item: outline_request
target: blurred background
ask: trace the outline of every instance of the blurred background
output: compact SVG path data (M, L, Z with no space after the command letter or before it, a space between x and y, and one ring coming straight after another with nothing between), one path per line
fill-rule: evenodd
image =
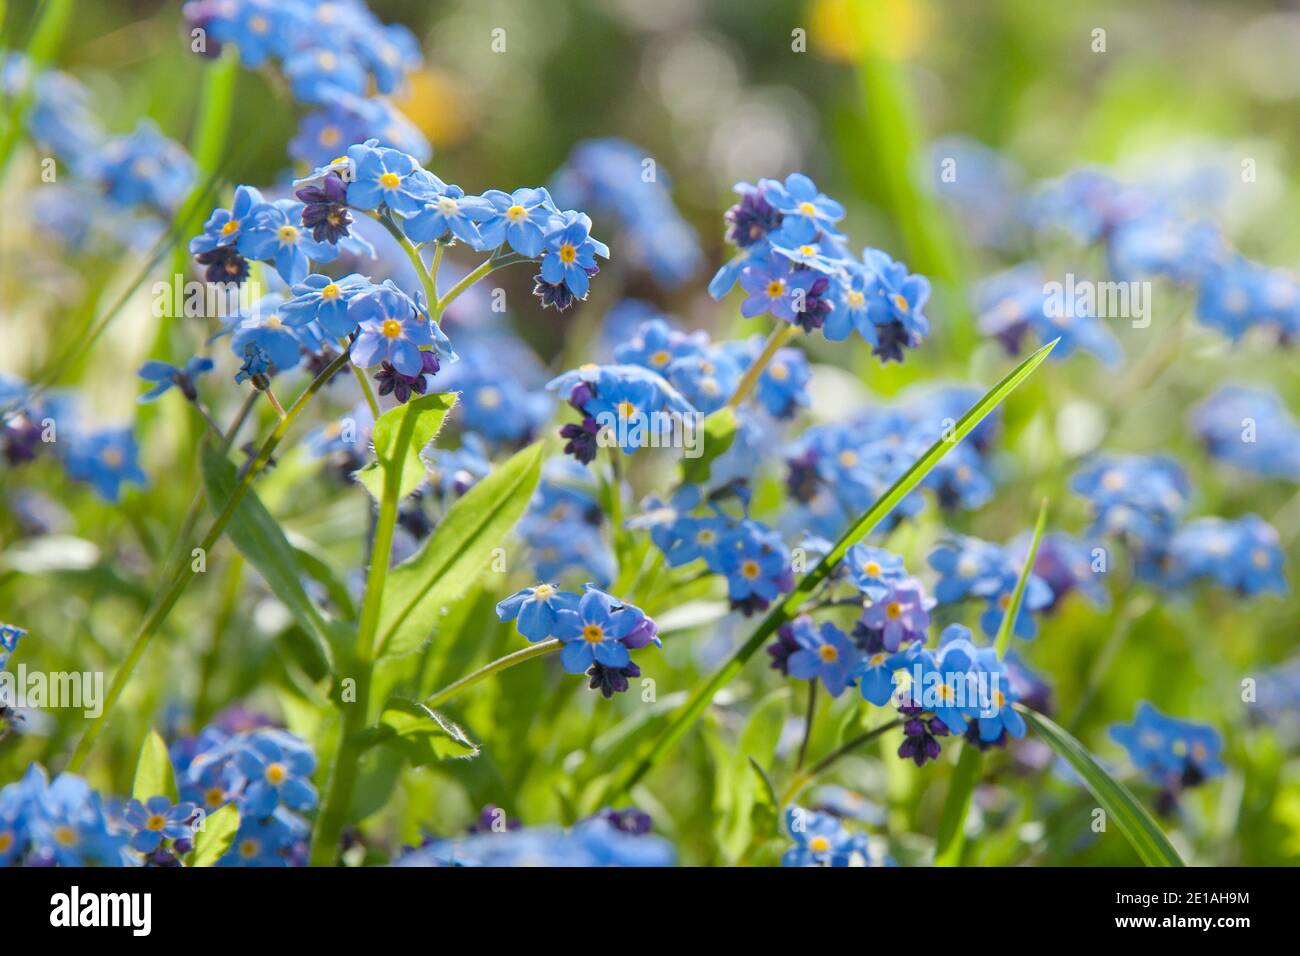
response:
M878 246L935 282L931 337L902 364L880 365L865 348L808 343L816 368L814 417L886 398L919 381L994 382L1008 365L1002 347L979 330L971 293L978 280L1032 256L1054 273L1101 269L1104 257L1025 230L1023 200L1041 183L1088 165L1182 202L1215 222L1243 256L1288 270L1300 263L1300 123L1300 4L1275 2L1044 3L1030 0L951 4L922 0L718 0L617 0L550 2L372 0L378 18L407 25L423 45L424 65L392 101L433 148L427 167L468 190L581 180L576 144L618 136L654 163L682 220L667 231L665 256L637 255L638 237L615 211L591 208L596 233L616 251L586 303L569 313L515 308L512 329L555 369L590 353L602 316L623 297L640 298L718 336L767 331L706 295L707 280L729 256L722 219L735 183L803 171L848 208L844 224L855 246ZM1278 527L1293 584L1300 564L1300 506L1294 481L1247 477L1209 460L1187 422L1187 410L1225 382L1271 386L1289 409L1300 410L1300 377L1288 343L1249 337L1237 346L1208 329L1182 330L1194 296L1173 287L1154 296L1151 329L1112 324L1127 359L1113 369L1084 354L1045 369L1006 405L998 493L984 509L949 521L949 528L1006 542L1032 523L1039 496L1053 495L1053 525L1078 531L1087 521L1084 503L1067 492L1067 476L1094 450L1176 454L1194 478L1191 514L1233 517L1255 511ZM1144 612L1075 731L1115 758L1104 729L1150 698L1168 712L1216 725L1228 738L1228 777L1188 798L1190 821L1176 840L1199 863L1279 863L1300 861L1300 770L1292 727L1247 727L1239 696L1241 678L1261 675L1295 655L1300 609L1294 594L1247 603L1224 594L1205 594ZM57 227L71 211L36 212L41 153L20 146L0 192L0 372L29 377L63 351L143 261L152 233L111 251L68 255ZM143 115L179 144L194 144L207 60L192 54L177 3L100 1L79 5L53 64L87 86L96 116L112 132L128 132ZM126 547L111 561L50 575L14 517L0 518L0 614L68 638L31 646L29 663L114 657L120 621L130 620L147 592ZM1132 863L1122 842L1078 840L1052 821L1080 811L1089 798L1058 780L1052 808L1033 813L1010 801L997 778L976 797L990 839L972 842L973 862ZM281 184L306 167L287 161L302 116L274 69L240 70L222 178L227 183ZM122 384L143 359L172 343L201 341L192 328L160 328L143 290L132 295L112 333L66 370L107 420L135 417L137 389ZM1034 669L1050 678L1065 711L1075 709L1125 602L1100 612L1077 601L1063 608L1031 650ZM698 747L653 787L689 862L722 862L715 824L690 813L711 795L707 752ZM920 832L932 832L944 788L922 786L918 773L887 755L854 768L857 781ZM138 524L159 538L151 502L136 494L120 511L90 510L55 476L47 490L73 512L78 537L102 543ZM158 428L145 450L146 469L165 494L178 449L194 438L182 409L149 410ZM0 756L0 781L67 748L68 732ZM21 48L36 5L9 2L4 47ZM705 673L714 658L676 647L669 658L677 675ZM512 301L528 302L531 276L520 270L501 278ZM452 817L473 811L484 784L444 803ZM918 551L939 532L932 517L909 538ZM156 687L140 713L162 707L166 688ZM734 689L742 701L763 673ZM500 694L530 692L507 682Z

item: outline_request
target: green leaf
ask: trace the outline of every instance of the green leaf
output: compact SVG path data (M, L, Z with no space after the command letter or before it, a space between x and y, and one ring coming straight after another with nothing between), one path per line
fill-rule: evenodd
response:
M684 457L681 464L682 482L688 484L702 484L708 480L713 462L728 450L734 441L738 424L734 408L728 405L711 413L705 418L700 448L701 452L700 456L694 458Z
M1040 737L1073 768L1146 865L1177 867L1185 865L1177 852L1157 823L1126 786L1112 778L1080 742L1050 719L1017 703L1016 708Z
M388 702L381 716L378 731L373 740L373 744L393 746L417 766L429 765L450 759L467 759L477 756L480 748L467 738L461 728L438 713L418 702L406 700L394 700Z
M143 744L138 760L132 788L132 797L143 802L154 796L164 796L174 803L178 800L177 788L173 769L166 744L156 730L151 729Z
M196 832L194 836L194 848L188 862L190 867L209 867L214 865L227 851L233 843L240 825L240 816L235 803L228 803L204 819L203 829Z
M332 668L332 655L329 640L330 628L303 588L302 580L306 573L299 561L297 552L289 543L283 530L258 497L254 490L248 489L225 530L229 538L266 581L272 593L286 606L320 653L327 668ZM227 458L206 443L202 451L202 469L208 496L214 512L220 513L239 482L236 468Z
M519 452L489 474L453 504L419 552L389 573L383 596L376 656L405 653L415 649L434 632L444 607L461 596L484 574L492 554L523 514L539 481L543 447L539 442Z
M935 863L941 866L954 866L960 863L965 841L964 826L969 810L972 794L982 768L982 754L976 746L964 741L956 769L949 784L949 789L941 816L936 840Z
M1004 657L1021 607L1028 580L1033 569L1039 545L1045 529L1048 507L1048 502L1045 497L1041 504L1032 539L1022 568L1007 608L1004 613L995 641L996 654L1000 658Z
M855 522L817 566L802 579L788 598L769 613L752 635L721 668L700 686L678 716L664 731L644 758L635 765L611 796L619 796L637 783L662 756L671 749L707 708L716 693L738 674L749 659L781 625L793 617L813 590L833 572L851 546L863 538L911 492L952 448L962 440L1043 362L1060 339L1056 339L1041 347L1023 361L969 409L956 424L951 433L941 437Z
M397 501L413 492L425 476L427 468L419 453L437 436L456 401L456 393L433 393L394 407L379 417L374 425L373 444L377 460L368 464L355 475L377 501L382 498L385 473L391 468L398 470Z

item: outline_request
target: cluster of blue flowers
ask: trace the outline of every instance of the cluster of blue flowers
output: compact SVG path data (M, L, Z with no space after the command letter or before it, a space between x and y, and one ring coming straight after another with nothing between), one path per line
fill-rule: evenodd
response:
M0 375L0 457L13 466L31 462L44 452L54 456L62 465L67 476L73 480L88 483L104 500L115 503L120 499L123 484L146 485L147 479L139 463L139 447L129 427L91 427L75 395L64 392L34 393L24 382Z
M694 231L676 210L671 197L671 183L652 158L629 141L613 138L579 142L552 181L552 191L561 201L574 206L605 212L614 217L628 236L629 259L649 271L656 281L668 287L679 286L693 275L701 264L703 254Z
M550 581L571 578L592 580L602 586L608 586L616 572L614 557L606 536L607 528L606 515L600 503L595 482L589 471L567 457L561 456L548 461L527 513L516 528L517 534L525 546L537 579Z
M997 634L1017 583L1024 562L1014 557L1011 549L968 536L955 535L942 543L928 556L928 563L940 576L935 586L935 597L939 604L952 604L969 600L985 601L985 610L980 619L981 630L990 638ZM1030 572L1019 612L1012 626L1012 635L1024 639L1033 639L1037 633L1037 623L1033 613L1053 605L1056 597L1051 586L1040 575Z
M305 864L310 828L301 814L315 810L318 795L310 779L316 768L316 757L309 746L293 734L267 725L243 729L237 715L215 721L196 736L179 738L170 748L181 799L210 815L231 802L239 809L240 825L232 846L218 862L219 866L284 866Z
M1126 750L1134 766L1161 789L1157 805L1163 813L1172 812L1182 791L1224 773L1222 758L1223 742L1217 731L1208 725L1196 724L1165 715L1146 701L1139 703L1133 723L1111 726L1110 736Z
M1138 578L1171 590L1183 589L1196 580L1205 579L1245 596L1267 591L1285 592L1287 586L1283 571L1283 558L1277 531L1259 517L1250 514L1234 521L1209 516L1181 523L1192 488L1182 468L1171 459L1159 456L1100 456L1073 476L1072 488L1089 501L1093 511L1092 534L1116 536L1133 551Z
M819 681L832 698L855 686L865 701L875 706L893 705L898 709L905 736L898 755L920 766L940 755L939 738L955 733L984 749L1024 736L1025 724L1013 707L1020 699L1020 689L1032 684L1021 664L999 659L992 647L977 647L969 628L953 623L943 630L936 648L926 648L934 603L919 580L909 575L898 555L877 547L854 544L837 571L831 587L850 586L853 598L834 598L829 591L806 612L780 628L768 650L772 668L795 679ZM831 619L814 619L811 613L852 607L858 616L849 633ZM1002 566L990 555L980 555L986 562L983 580L1001 582ZM938 583L947 600L960 600L955 579L948 574ZM964 562L947 549L938 551L940 566ZM989 614L1001 614L996 602ZM1013 586L1019 569L1011 568Z
M1276 394L1261 388L1228 385L1222 387L1195 407L1190 416L1193 429L1210 456L1231 466L1254 474L1300 482L1300 426Z
M288 150L294 159L315 167L339 155L348 144L371 139L427 160L431 153L428 142L386 96L400 91L408 73L422 66L418 39L402 24L382 24L361 0L191 0L184 5L184 16L205 41L195 51L210 57L218 56L227 43L236 49L243 65L254 69L272 61L277 62L296 100L313 110L304 119Z
M651 821L648 815L634 810L606 810L580 821L568 830L555 827L521 827L516 822L497 828L491 825L493 808L486 808L484 815L488 820L475 825L467 837L430 840L395 859L393 866L412 867L511 867L530 866L563 867L664 867L674 865L676 853L669 842L650 833Z
M564 645L559 656L566 672L586 675L590 680L589 686L607 698L629 689L629 680L640 676L640 670L629 654L652 643L661 647L655 622L636 606L618 599L591 584L586 585L581 595L561 590L555 585L543 583L519 591L497 604L496 611L501 621L515 621L518 632L533 643L554 639Z
M1096 306L1072 288L1050 289L1040 265L1030 262L989 277L977 284L971 294L980 332L997 340L1011 356L1020 354L1027 336L1040 345L1053 340L1059 340L1050 357L1054 360L1066 359L1077 351L1088 352L1110 367L1122 362L1123 352L1119 342L1097 315Z
M545 189L491 190L481 196L467 196L459 187L446 184L407 153L370 141L348 147L347 154L298 182L297 199L266 200L254 187L239 186L230 209L216 209L189 246L212 282L239 283L248 277L250 259L272 264L289 293L272 292L230 322L222 334L232 334L232 351L245 362L238 380L261 382L312 357L333 352L331 343L351 338L351 358L362 368L378 367L379 394L391 394L400 402L427 391L430 376L458 357L422 295L408 296L390 279L379 285L357 272L336 278L312 270L315 265L331 262L354 244L352 210L373 215L415 244L464 242L476 250L491 251L494 260L513 255L512 261L540 260L535 290L542 303L562 309L587 295L597 255L608 258L609 250L590 236L590 221L583 213L556 208ZM524 428L511 431L512 440L524 438L539 416L535 410Z
M859 261L848 250L847 239L836 227L844 215L843 205L819 192L812 180L800 173L792 173L782 182L765 178L756 185L737 184L740 200L726 214L728 241L740 249L737 255L717 273L709 285L711 295L720 300L739 283L746 294L740 310L747 318L768 314L810 332L820 328L829 340L842 341L856 331L883 361L902 361L905 349L918 346L930 329L923 311L931 291L928 279L912 273L881 250L867 248Z

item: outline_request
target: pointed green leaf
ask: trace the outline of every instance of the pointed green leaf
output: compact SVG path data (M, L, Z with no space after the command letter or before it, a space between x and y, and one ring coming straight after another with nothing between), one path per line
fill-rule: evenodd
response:
M356 477L378 501L382 497L385 472L390 468L398 470L397 499L401 500L411 493L425 477L426 465L420 457L421 451L436 438L447 416L456 402L456 393L433 393L394 407L379 417L374 426L373 441L376 459L357 472Z
M971 801L971 797L982 767L982 755L978 748L967 742L963 742L957 766L949 784L949 789L941 815L936 841L935 864L942 866L959 865L965 842L964 828Z
M228 803L203 819L203 829L196 831L194 838L194 848L187 864L192 867L209 867L214 865L229 849L233 843L240 825L240 816L235 803Z
M143 744L138 760L132 790L132 797L143 802L154 796L164 796L174 803L178 798L174 773L166 744L156 730L151 729Z
M999 658L1005 656L1022 603L1028 580L1032 572L1040 542L1045 529L1048 507L1048 502L1046 498L1041 503L1037 520L1025 561L998 630L994 645Z
M375 743L396 748L416 766L428 765L450 759L468 759L478 755L479 747L467 738L461 728L438 713L417 702L406 700L394 700L387 704L381 716L379 730L374 739Z
M1112 778L1080 742L1050 719L1017 703L1016 708L1039 736L1073 768L1146 865L1177 867L1185 865L1177 852L1157 823L1127 787Z
M389 573L383 596L376 656L405 653L414 650L434 632L445 606L463 595L472 583L484 575L493 553L526 510L540 476L543 444L537 443L519 452L489 474L452 505L420 551Z
M724 665L699 687L685 707L657 740L645 758L635 765L611 796L621 795L641 779L645 774L683 735L709 706L715 694L738 674L749 659L781 625L793 617L813 590L833 572L851 546L863 538L911 492L952 448L962 440L1042 363L1057 343L1058 339L1044 345L1024 360L967 411L948 434L941 437L854 523L816 567L803 578L786 600L771 611L751 636Z
M271 591L288 609L312 642L327 667L332 668L332 655L329 640L329 626L304 589L302 580L306 573L299 560L297 551L290 545L283 530L261 501L254 490L248 489L226 528L226 534L245 557L265 579ZM217 450L205 444L202 453L202 470L209 500L214 511L219 514L239 483L235 466Z

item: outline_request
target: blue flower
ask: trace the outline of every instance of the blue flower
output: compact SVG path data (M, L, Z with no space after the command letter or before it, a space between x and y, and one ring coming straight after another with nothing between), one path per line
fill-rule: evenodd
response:
M124 815L126 822L134 828L135 832L130 841L130 846L141 853L150 854L157 850L164 840L178 840L191 838L193 831L190 821L195 812L195 804L183 802L173 806L166 796L154 795L144 802L134 799L129 802Z
M778 418L790 418L801 408L811 403L808 388L811 377L811 371L805 355L799 349L781 348L760 375L754 395L768 413Z
M697 410L706 415L722 407L727 401L739 383L742 371L724 350L715 348L704 354L693 355L675 359L666 371L666 377Z
M753 520L745 520L726 534L719 548L717 566L712 569L727 576L728 596L732 608L750 616L757 610L765 610L780 594L793 586L793 577L784 543L778 533Z
M1007 555L999 546L969 536L950 536L928 555L928 564L941 575L935 587L935 597L940 604L951 604L970 597L989 598L1002 590L1008 566Z
M786 811L787 832L796 844L783 854L781 862L782 867L847 866L856 843L837 817L829 814L792 807Z
M138 462L139 449L130 429L110 429L83 436L76 436L64 458L64 464L69 476L75 480L88 482L102 498L115 504L120 498L121 487L125 482L144 486L148 481Z
M922 653L921 642L914 642L901 650L891 653L881 650L868 654L861 662L853 677L857 680L860 693L865 700L877 706L884 706L894 694L896 684L895 675L900 670L906 670L914 664Z
M168 215L180 204L192 187L194 178L193 162L181 146L163 136L151 122L143 121L131 135L115 138L101 146L95 160L94 174L111 200L123 206L146 205Z
M138 401L142 403L152 402L175 386L184 394L187 400L194 401L198 395L195 386L197 377L212 370L215 365L210 358L195 356L180 368L158 361L147 361L136 373L144 380L157 383L153 388L139 397Z
M513 251L528 258L536 258L541 252L552 217L558 215L558 211L545 188L520 188L511 193L493 189L484 192L481 198L493 208L479 223L480 241L484 248L496 248L506 241Z
M839 697L852 682L862 660L862 655L847 635L828 620L818 628L808 617L799 617L792 624L792 633L800 649L789 655L786 668L790 676L804 680L821 679L824 687L832 697Z
M664 527L659 545L670 567L679 567L701 558L712 567L719 566L720 550L728 524L727 520L717 515L703 516L678 515L673 521Z
M920 581L910 577L902 577L887 586L878 600L870 600L864 609L857 632L865 641L867 650L873 652L883 649L891 653L904 644L915 641L924 641L930 622L929 610L935 602L928 598Z
M634 334L614 348L614 355L617 363L639 365L663 375L675 359L704 354L709 348L708 335L702 331L687 333L674 328L662 318L656 317L639 324Z
M912 703L933 714L954 734L965 734L969 720L976 719L979 707L978 676L975 672L976 650L969 638L971 632L961 625L953 624L946 628L937 651L927 651L916 658L914 679L908 690Z
M317 793L310 779L316 767L315 758L309 747L290 734L273 730L261 730L249 735L235 753L230 771L242 792L240 801L241 816L268 818L280 804L292 810L311 810L316 806Z
M285 867L295 862L294 855L300 852L307 834L307 827L303 822L279 809L271 815L264 817L241 817L240 826L230 849L216 864L222 867Z
M361 63L351 54L323 48L310 48L296 52L284 62L283 71L290 83L295 96L303 103L327 103L340 92L361 95L366 91L366 72Z
M844 217L844 209L841 204L819 192L811 179L800 173L792 173L785 179L784 184L768 179L761 180L759 185L764 199L785 217L806 219L823 229L829 230Z
M1211 456L1234 467L1260 475L1281 477L1300 482L1300 426L1276 394L1268 390L1227 384L1194 408L1190 417L1192 426Z
M112 866L124 865L127 838L113 827L99 794L91 789L82 778L64 772L46 787L42 786L28 793L33 807L28 821L32 856L29 862L46 865L73 866L103 865ZM45 780L41 773L40 784Z
M220 12L209 21L212 37L222 43L233 43L238 50L241 62L247 67L255 68L263 64L268 57L282 57L287 53L297 9L288 4L277 4L270 0L243 0L216 9Z
M580 300L586 297L589 289L590 277L597 269L595 257L609 258L609 251L607 247L590 236L591 222L585 215L573 214L570 221L546 235L540 271L541 280L553 286L563 284L575 298Z
M1174 587L1184 586L1199 578L1206 578L1246 596L1268 591L1285 593L1287 586L1283 570L1283 556L1277 531L1257 515L1248 515L1235 521L1209 517L1192 520L1178 529L1168 543L1165 574L1166 583Z
M1109 736L1124 747L1135 766L1162 786L1175 788L1194 785L1210 777L1222 775L1225 769L1221 759L1222 739L1212 727L1168 717L1146 701L1139 704L1134 721L1126 725L1112 725Z
M396 149L376 146L376 140L348 147L347 154L352 166L352 177L348 184L347 199L350 205L363 210L374 210L384 206L403 216L410 216L419 212L426 202L442 185L436 177L421 168L413 157Z
M302 226L303 203L292 199L286 199L260 205L251 214L251 221L239 238L236 246L239 252L248 258L273 263L281 278L290 285L302 282L308 274L311 263L331 262L338 254L338 248L332 244L316 241Z
M559 612L564 610L577 611L579 606L579 596L559 590L555 585L543 583L519 591L498 603L495 610L500 621L517 620L517 630L532 643L548 639L555 633Z
M584 673L596 663L615 668L624 667L631 663L628 649L621 641L640 624L637 614L615 602L605 593L592 588L582 596L575 609L557 610L554 634L564 645L560 660L568 673Z
M433 323L415 305L411 300L393 286L386 284L354 298L349 305L349 317L359 323L360 332L352 346L352 358L361 368L368 368L386 361L402 375L414 376L423 370L420 346L435 346Z
M270 373L280 373L290 371L301 362L303 344L299 331L289 327L281 317L280 310L284 302L284 297L277 293L271 293L261 298L248 313L242 315L232 329L231 350L238 357L248 357L250 344L262 350L271 364Z
M1021 604L1012 628L1014 636L1027 640L1033 639L1037 632L1037 625L1032 613L1049 606L1053 599L1053 592L1046 582L1032 572L1027 580ZM1020 574L1011 565L1004 576L1001 588L997 593L988 597L988 605L980 620L982 631L990 637L997 635Z
M326 335L336 338L346 337L356 328L357 320L349 311L349 306L354 298L375 288L368 277L353 273L336 280L321 274L312 274L292 287L293 297L280 306L280 314L286 326L298 328L314 321Z
M1025 720L1014 708L1019 696L1003 662L999 660L993 647L978 650L976 657L977 670L980 677L978 682L979 698L973 736L981 746L989 746L1005 741L1006 736L1019 739L1024 737L1026 730ZM968 736L973 735L968 727Z
M1238 340L1255 324L1268 317L1262 305L1268 274L1262 267L1240 256L1233 256L1209 269L1200 282L1196 308L1197 317L1207 325L1220 331L1234 341Z
M1131 540L1143 547L1161 547L1180 520L1190 493L1190 484L1181 466L1171 458L1160 456L1098 456L1071 478L1071 488L1090 501L1094 515L1092 534L1115 534Z
M849 549L845 556L844 564L854 585L873 601L880 601L891 588L906 578L902 558L883 549L857 543Z
M201 234L191 239L189 245L190 254L197 255L208 252L218 247L236 244L249 224L252 211L266 204L261 194L256 188L241 184L236 189L231 209L216 208L205 223Z
M488 247L481 235L477 223L492 216L495 210L491 202L479 197L467 196L459 186L440 184L433 193L425 197L417 210L407 216L402 227L409 238L421 243L443 240L449 235L479 249Z

